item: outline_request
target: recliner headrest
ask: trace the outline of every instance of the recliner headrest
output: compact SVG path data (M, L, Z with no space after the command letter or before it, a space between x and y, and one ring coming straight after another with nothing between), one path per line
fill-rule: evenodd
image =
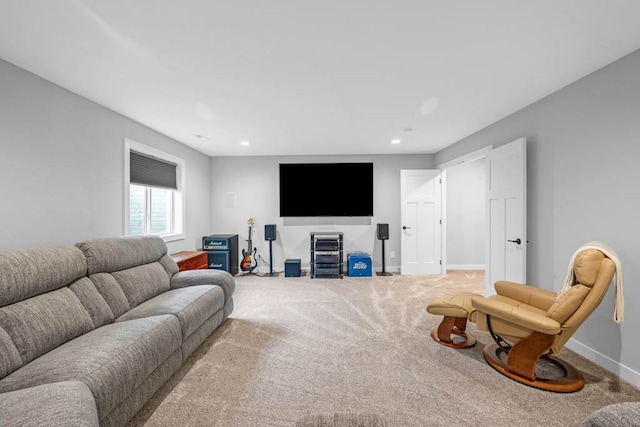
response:
M594 285L602 262L605 257L603 253L596 249L587 249L582 251L575 257L574 264L574 270L577 283L579 283L590 287Z

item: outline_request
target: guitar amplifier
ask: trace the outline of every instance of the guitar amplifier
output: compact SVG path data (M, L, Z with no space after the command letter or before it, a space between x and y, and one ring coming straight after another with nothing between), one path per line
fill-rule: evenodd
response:
M239 272L238 235L210 235L202 237L202 250L208 251L209 265L209 269L221 269L235 275Z
M211 235L209 236L204 236L202 239L202 248L207 251L214 250L231 250L232 245L234 240L237 248L237 235Z
M230 251L208 251L208 269L215 269L224 270L230 273L231 269L231 262Z

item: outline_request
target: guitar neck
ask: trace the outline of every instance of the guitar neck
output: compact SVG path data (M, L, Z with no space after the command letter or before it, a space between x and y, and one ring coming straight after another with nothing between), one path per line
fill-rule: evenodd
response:
M255 223L253 218L249 218L247 222L248 226L248 230L247 249L248 247L247 252L251 253L252 249L252 241L251 237L253 228Z

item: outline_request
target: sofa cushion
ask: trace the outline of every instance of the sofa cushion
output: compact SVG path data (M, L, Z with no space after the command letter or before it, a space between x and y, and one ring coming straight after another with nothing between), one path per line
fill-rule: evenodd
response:
M182 342L180 323L176 316L170 315L162 315L106 325L81 336L54 349L14 372L0 381L0 392L6 392L53 382L76 380L83 382L90 388L95 398L100 419L107 415L142 384L151 373L174 353L179 350Z
M210 317L224 306L224 294L221 287L202 285L172 290L161 294L143 303L126 313L116 320L117 322L163 314L171 314L177 316L180 321L183 339L189 336L197 329Z
M112 311L106 301L98 291L92 281L89 278L85 277L68 286L69 288L81 302L83 306L92 319L94 327L95 328L99 327L105 324L112 323L115 319Z
M66 381L37 386L6 393L0 394L0 426L45 427L67 426L88 427L98 426L99 422L95 403L92 393L84 383L76 381Z
M161 263L165 270L168 276L170 277L177 273L179 270L179 268L176 262L172 257L167 254L166 254L158 260Z
M136 236L132 237L122 237L98 239L77 243L76 246L85 254L88 274L119 271L136 266L158 261L162 257L167 253L167 248L165 243L159 236Z
M4 329L0 327L0 378L1 378L18 369L23 365L21 356L17 348L13 342L9 334Z
M124 292L114 277L109 273L97 273L89 276L89 278L95 286L97 290L107 303L116 319L118 317L130 309L129 302Z
M63 247L41 248L7 251L0 251L0 306L4 306L66 286L86 274L87 268L86 260L81 251L72 246Z
M170 280L161 264L157 262L143 265L112 273L127 298L129 305L129 309L136 307L143 302L169 290L170 288Z
M45 353L70 340L94 329L92 320L80 301L70 289L66 287L0 308L0 326L9 336L19 353L23 365L35 359Z

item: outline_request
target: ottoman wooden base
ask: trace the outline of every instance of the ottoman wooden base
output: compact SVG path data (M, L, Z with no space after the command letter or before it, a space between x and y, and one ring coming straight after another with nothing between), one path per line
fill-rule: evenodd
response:
M467 318L456 318L445 316L439 326L431 330L431 337L437 342L443 345L454 348L466 348L471 347L475 344L476 340L471 334L465 332L467 320ZM463 340L457 340L456 337L461 337Z
M439 326L431 331L431 337L437 342L443 345L454 348L466 348L471 347L475 344L476 340L472 335L466 332L466 328L468 317L472 310L471 297L479 295L474 293L462 293L458 294L447 294L430 302L427 307L427 311L432 314L445 316Z

